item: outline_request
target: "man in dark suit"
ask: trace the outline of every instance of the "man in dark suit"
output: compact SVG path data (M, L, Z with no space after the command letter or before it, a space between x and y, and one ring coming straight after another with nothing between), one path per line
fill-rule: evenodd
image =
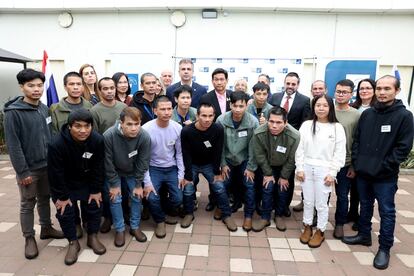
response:
M300 79L298 74L294 72L289 72L286 76L284 82L284 92L277 93L273 94L270 103L274 106L280 106L285 109L288 113L287 120L289 124L298 130L303 122L309 118L311 113L310 103L310 99L305 95L301 94L297 91L300 83ZM289 197L287 201L287 207L289 206L292 200L294 189L294 174L293 172L289 180ZM290 209L286 208L285 216L290 216Z
M228 72L222 68L218 68L213 71L212 76L212 82L214 89L210 91L206 94L202 96L200 103L209 103L214 107L215 111L215 116L214 121L222 114L230 110L230 95L232 92L231 90L227 90L226 88L228 81Z
M203 95L207 93L207 91L205 87L197 83L192 81L194 71L194 67L193 63L191 59L185 59L180 60L179 65L179 74L181 81L174 84L168 87L166 94L169 98L175 107L176 103L175 101L174 94L175 90L182 85L189 85L193 90L192 96L191 107L197 108L199 106L200 100Z

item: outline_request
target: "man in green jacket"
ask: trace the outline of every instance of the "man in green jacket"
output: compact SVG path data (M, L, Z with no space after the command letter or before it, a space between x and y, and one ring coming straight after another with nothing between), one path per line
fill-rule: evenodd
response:
M259 126L258 120L252 115L246 111L249 98L247 94L237 90L230 95L231 111L225 113L219 116L217 121L223 125L224 131L224 143L222 155L221 170L225 180L225 186L233 185L232 189L233 195L237 196L237 194L241 197L241 190L245 187L245 218L243 224L243 229L247 231L251 230L252 224L252 218L255 207L254 182L254 172L257 167L253 154L253 149L249 145L255 129ZM239 185L241 181L243 186Z
M264 176L263 180L262 195L262 209L261 220L253 225L253 230L258 232L270 225L271 213L273 206L274 191L278 196L278 200L275 212L275 221L277 229L281 231L286 231L286 226L282 217L285 212L286 202L289 196L288 191L289 184L288 180L295 167L295 153L299 143L300 137L299 132L287 123L287 114L285 110L279 106L275 106L270 110L267 122L255 130L252 140L253 149L257 164L261 167Z

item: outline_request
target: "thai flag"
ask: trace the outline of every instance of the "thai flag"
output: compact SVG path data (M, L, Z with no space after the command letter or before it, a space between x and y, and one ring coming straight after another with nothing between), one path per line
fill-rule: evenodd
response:
M409 104L407 95L406 95L405 91L402 86L402 82L401 78L400 73L397 66L395 65L393 65L391 75L395 76L400 82L401 86L401 90L399 94L397 94L396 98L399 99L401 99L406 108L410 109L410 104Z
M59 100L53 76L50 66L47 53L45 50L43 54L42 71L45 76L44 92L41 98L41 101L49 107L54 103L57 103Z
M397 66L395 65L393 65L392 72L393 70L393 75L399 80L401 81L400 73Z

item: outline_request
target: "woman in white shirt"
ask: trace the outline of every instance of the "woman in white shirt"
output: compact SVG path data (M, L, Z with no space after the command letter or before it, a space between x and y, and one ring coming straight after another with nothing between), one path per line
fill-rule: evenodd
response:
M334 184L337 173L345 164L346 148L346 138L344 130L341 124L336 120L334 104L332 99L325 95L315 97L312 101L312 120L305 121L300 128L300 142L295 156L296 168L296 178L302 183L302 187L304 199L304 204L303 221L305 229L300 238L301 242L308 245L313 248L319 247L324 240L324 232L327 226L329 209L328 204L328 198ZM318 213L317 228L316 233L312 233L312 224L314 207Z

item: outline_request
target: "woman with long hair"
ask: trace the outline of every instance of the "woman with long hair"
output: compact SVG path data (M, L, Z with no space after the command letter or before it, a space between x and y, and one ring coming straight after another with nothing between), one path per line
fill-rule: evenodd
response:
M345 132L341 124L337 121L333 99L326 95L321 95L316 97L312 101L312 119L304 122L300 128L300 142L295 156L296 168L296 178L301 182L304 200L304 208L303 217L304 231L300 237L300 241L310 247L315 248L319 247L324 240L324 232L327 226L329 209L328 204L328 198L335 182L335 178L339 170L345 165L346 149L346 139ZM318 214L316 231L313 235L312 227L314 208L316 208Z
M80 67L79 72L79 73L82 77L84 90L83 91L83 97L94 105L100 101L99 91L97 81L98 83L98 78L95 70L93 66L89 64L85 64Z
M166 90L164 86L158 77L156 80L156 89L155 96L158 97L164 95L166 95Z
M130 103L132 99L131 92L131 88L129 84L129 80L127 75L125 73L121 72L116 72L112 77L112 78L115 83L116 88L116 92L115 99L119 101L124 103L129 106Z
M375 91L376 85L374 80L368 78L360 81L357 86L356 100L350 105L359 111L361 113L365 110L371 107L376 101Z

